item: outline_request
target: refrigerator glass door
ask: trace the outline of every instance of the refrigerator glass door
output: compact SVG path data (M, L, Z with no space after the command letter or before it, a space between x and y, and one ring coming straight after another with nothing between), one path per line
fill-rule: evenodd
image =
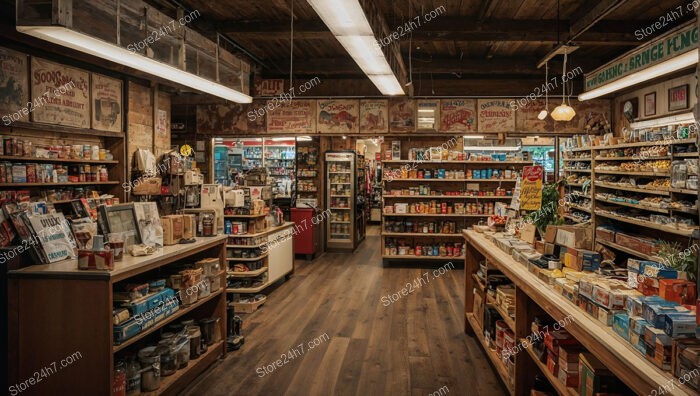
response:
M331 213L330 219L327 221L328 249L354 249L354 239L355 231L354 227L355 213L355 158L353 153L326 152L326 172L327 178L326 182L327 190L326 194L327 206Z

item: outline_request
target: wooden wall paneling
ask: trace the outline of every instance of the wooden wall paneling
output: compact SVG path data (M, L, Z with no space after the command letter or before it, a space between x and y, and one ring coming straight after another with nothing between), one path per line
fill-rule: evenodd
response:
M155 115L156 119L156 126L154 129L154 153L157 157L171 150L171 115L172 115L169 95L159 91L155 96L158 100L157 107L156 105L157 111ZM158 127L159 123L163 123L162 127Z
M622 113L621 107L624 102L632 98L638 98L638 121L657 118L677 114L692 112L698 102L696 91L697 82L694 74L690 74L681 76L665 81L643 87L616 97L612 104L614 115L614 130L616 136L621 136L623 127L629 127L629 123ZM668 112L668 89L679 86L689 84L689 108L673 112ZM644 117L644 95L656 92L656 115L649 117Z
M128 165L127 174L130 178L133 165L133 154L139 149L145 149L152 150L153 146L153 126L154 118L153 104L150 88L133 82L129 82L128 97L129 110L128 117L128 150L126 160Z

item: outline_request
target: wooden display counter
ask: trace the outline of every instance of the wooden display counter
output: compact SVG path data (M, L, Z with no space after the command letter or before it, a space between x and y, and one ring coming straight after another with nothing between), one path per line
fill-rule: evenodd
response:
M21 384L33 377L35 382L22 391L22 395L57 394L112 395L114 357L122 358L136 354L140 348L157 340L157 332L169 323L187 318L198 319L209 317L219 317L220 342L214 344L202 355L174 374L161 379L161 387L155 394L176 394L226 352L225 343L226 304L225 272L221 272L221 288L189 306L180 306L178 311L119 345L114 345L112 308L113 304L113 287L115 283L130 280L148 272L148 276L159 274L162 268L172 264L193 262L206 257L219 257L221 269L226 265L226 235L206 238L200 237L193 244L166 246L150 256L136 257L125 255L123 261L117 262L112 272L77 270L77 260L67 260L52 264L31 266L9 273L9 328L10 334L9 385ZM77 352L81 355L72 363L62 368L62 360ZM38 372L50 367L55 367L54 371L36 381Z
M498 269L514 283L516 290L515 307L515 318L512 324L518 346L530 333L530 326L535 316L544 312L560 323L566 323L565 330L575 337L588 351L594 355L623 382L638 394L643 395L655 394L661 388L675 384L674 389L666 394L679 395L694 395L698 393L683 385L669 372L663 371L647 360L627 342L602 323L590 316L547 284L528 271L527 267L520 263L487 239L484 235L472 230L464 230L463 234L466 240L465 265L465 330L468 334L475 333L486 349L487 354L509 388L511 395L529 395L536 374L544 374L561 395L569 395L578 393L575 389L566 387L550 374L544 366L535 360L530 352L521 351L515 355L515 363L513 385L507 375L503 364L493 351L489 350L485 344L480 322L473 313L476 276L480 262L487 261L491 267Z

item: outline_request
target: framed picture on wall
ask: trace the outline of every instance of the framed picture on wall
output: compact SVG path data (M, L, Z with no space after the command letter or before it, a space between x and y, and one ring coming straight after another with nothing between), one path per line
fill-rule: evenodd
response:
M652 116L656 115L656 92L651 92L653 93L649 93L644 96L644 115L645 117Z
M685 84L680 86L668 89L668 112L687 109L689 106L689 99L688 95L689 85Z

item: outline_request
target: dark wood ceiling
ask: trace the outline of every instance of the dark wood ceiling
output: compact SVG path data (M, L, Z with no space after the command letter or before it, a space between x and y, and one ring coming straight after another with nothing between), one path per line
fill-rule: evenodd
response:
M422 24L399 41L404 64L412 66L414 79L455 79L474 78L501 79L530 77L544 73L536 68L537 62L559 42L573 41L581 48L571 56L572 67L580 66L587 72L665 31L693 18L693 14L686 9L687 0L560 0L558 13L556 0L374 0L392 32L414 18L442 8L433 20ZM258 65L260 74L265 77L288 77L290 66L290 30L293 1L294 23L293 69L295 77L312 76L335 78L360 78L363 74L305 0L178 0L152 0L152 4L171 14L178 5L190 10L199 10L202 16L193 22L194 27L209 32L217 31L229 38L238 51L245 53ZM639 41L635 31L649 26L680 5L684 13L653 34ZM561 67L558 59L551 66Z

